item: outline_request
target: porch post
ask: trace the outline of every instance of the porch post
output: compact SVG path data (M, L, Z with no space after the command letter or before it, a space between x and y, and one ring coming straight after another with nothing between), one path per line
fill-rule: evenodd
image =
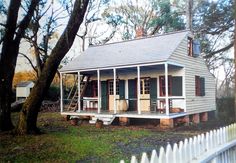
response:
M169 101L168 86L168 63L165 63L165 94L166 108L166 114L169 115Z
M114 114L118 113L117 112L116 98L116 70L114 67L113 72L113 89L114 101L113 106L114 110Z
M80 79L81 81L80 77L80 73L78 70L78 112L81 112L81 89L80 91L81 86L81 82Z
M63 110L63 84L62 81L63 83L62 77L63 79L63 75L64 74L60 73L60 110L62 114Z
M100 93L100 70L97 70L97 86L98 90L97 88L98 94L98 114L101 113L101 106Z
M138 110L138 114L141 114L141 110L140 97L140 66L137 66L137 102Z

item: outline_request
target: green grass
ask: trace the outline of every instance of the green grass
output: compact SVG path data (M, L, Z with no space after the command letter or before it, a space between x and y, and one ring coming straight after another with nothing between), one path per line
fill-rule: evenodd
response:
M145 126L131 126L127 127L117 126L107 126L100 129L96 128L95 126L84 123L78 126L71 126L68 122L64 120L59 113L40 113L38 120L38 127L45 133L41 135L14 136L2 133L0 133L0 162L25 162L23 163L32 162L73 162L77 161L82 162L101 162L103 163L118 162L122 159L129 160L133 154L140 156L143 151L150 152L153 148L157 149L161 146L165 146L168 142L173 143L182 140L186 137L193 136L203 131L202 126L206 127L206 124L200 125L200 127L191 127L168 131L161 131L155 126L148 128ZM15 113L12 115L14 123L16 123L18 115Z
M9 162L74 162L78 160L86 162L119 162L119 160L127 158L123 154L120 149L116 148L116 143L121 142L128 143L132 137L132 140L137 139L148 134L149 132L145 130L133 130L132 132L127 128L115 128L105 127L101 129L94 128L95 126L86 124L78 126L72 126L67 122L63 120L59 113L43 113L39 115L38 125L42 130L45 134L35 136L31 135L27 136L18 136L14 137L9 135L1 135L0 157L3 162L11 161ZM13 115L14 119L18 115Z

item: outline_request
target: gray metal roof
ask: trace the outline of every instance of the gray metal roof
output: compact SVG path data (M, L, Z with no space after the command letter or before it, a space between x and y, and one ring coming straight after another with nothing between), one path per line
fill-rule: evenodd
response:
M71 71L92 69L123 66L149 63L165 61L169 58L181 42L189 33L189 31L181 31L179 32L172 33L150 37L115 43L107 44L100 46L96 46L90 47L78 57L60 69L61 72L67 71Z
M18 83L17 82L16 87L27 87L33 83L32 81L25 81L23 82Z

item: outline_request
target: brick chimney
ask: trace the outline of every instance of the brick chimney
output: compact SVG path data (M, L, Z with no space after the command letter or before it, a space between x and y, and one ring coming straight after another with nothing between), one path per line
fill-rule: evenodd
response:
M140 27L137 27L135 32L136 32L135 38L142 38L144 35L144 31L143 27L139 26Z

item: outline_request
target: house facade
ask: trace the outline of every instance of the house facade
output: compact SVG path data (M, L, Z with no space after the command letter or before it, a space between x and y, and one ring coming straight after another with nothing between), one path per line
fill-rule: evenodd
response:
M103 121L106 124L111 124L115 118L126 121L130 118L147 118L160 120L160 126L173 127L175 120L181 120L187 122L191 120L197 123L202 119L204 122L207 118L207 113L216 109L215 100L215 82L214 78L209 71L200 53L198 42L194 40L193 35L187 30L178 32L127 41L98 46L91 47L72 62L65 66L60 70L61 78L61 114L73 116L91 116L90 123L95 123L98 119ZM62 78L68 74L74 75L77 79L70 91L64 91L64 84L67 82Z
M30 93L32 88L33 88L34 84L32 81L23 81L25 82L21 82L16 85L16 100L24 100L28 97Z

